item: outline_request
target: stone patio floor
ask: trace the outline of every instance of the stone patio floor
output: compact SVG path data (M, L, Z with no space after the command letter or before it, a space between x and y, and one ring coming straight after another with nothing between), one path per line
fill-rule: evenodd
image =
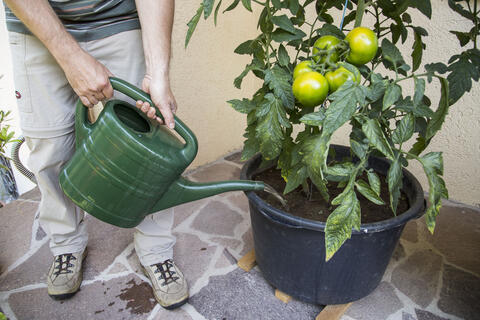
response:
M155 303L148 281L141 272L132 244L132 230L114 227L87 216L90 237L89 253L84 266L84 280L80 291L71 300L53 301L46 293L46 272L52 260L46 235L35 218L40 196L37 188L0 209L0 310L10 319L165 319L251 320L260 319L293 320L314 319L323 307L292 300L287 305L274 297L274 288L264 281L258 266L248 273L237 267L236 261L253 248L247 198L240 192L228 193L176 207L174 232L176 236L175 259L185 274L190 287L191 297L188 304L174 311L165 310ZM370 295L354 303L341 319L346 320L397 320L480 319L480 209L446 201L439 217L435 236L429 234L422 219L409 222L379 287ZM190 173L188 178L199 181L238 179L241 166L238 154L233 154L210 165L204 166Z

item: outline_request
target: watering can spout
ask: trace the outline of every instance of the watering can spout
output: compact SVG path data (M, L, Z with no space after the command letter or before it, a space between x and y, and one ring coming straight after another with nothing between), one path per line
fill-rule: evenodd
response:
M190 181L181 177L173 183L168 190L156 204L152 210L152 213L175 206L181 204L201 199L222 193L232 191L263 191L265 187L264 183L260 181L234 180L232 181L222 181L206 183L198 183Z

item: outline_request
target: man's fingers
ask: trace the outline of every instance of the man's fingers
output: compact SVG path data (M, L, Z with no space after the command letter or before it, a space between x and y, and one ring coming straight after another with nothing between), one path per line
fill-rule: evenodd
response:
M93 106L89 100L88 101L87 97L83 96L81 96L79 97L83 104L87 107L91 107Z
M170 128L173 129L175 124L174 121L172 110L171 111L170 107L163 107L159 109L162 114L163 115L165 124Z
M112 86L111 85L109 81L106 86L102 89L102 94L104 95L105 99L110 99L113 95L114 91Z

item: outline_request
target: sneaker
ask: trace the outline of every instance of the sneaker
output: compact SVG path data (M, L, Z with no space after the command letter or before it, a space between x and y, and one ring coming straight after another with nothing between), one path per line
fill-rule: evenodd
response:
M143 271L148 278L150 279L155 297L159 304L166 309L174 309L179 307L187 302L189 296L187 283L182 273L172 260L168 259L161 263L154 264L146 267L142 266Z
M62 254L55 257L48 273L47 284L49 296L57 300L62 300L71 297L79 290L82 280L82 263L86 255L86 250L82 252Z

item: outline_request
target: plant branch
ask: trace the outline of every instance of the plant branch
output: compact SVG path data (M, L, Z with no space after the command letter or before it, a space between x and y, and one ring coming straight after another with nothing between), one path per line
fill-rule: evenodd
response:
M357 6L357 10L355 18L355 22L354 26L355 28L361 26L362 21L363 17L366 7L365 0L359 0Z

